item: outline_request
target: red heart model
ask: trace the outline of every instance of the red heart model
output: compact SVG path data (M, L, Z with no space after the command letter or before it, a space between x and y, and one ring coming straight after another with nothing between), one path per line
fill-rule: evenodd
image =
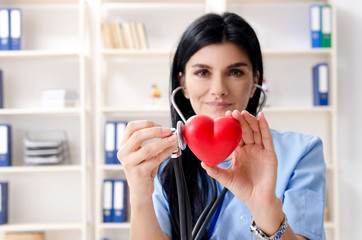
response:
M213 119L204 115L195 115L187 120L184 127L185 140L192 151L201 161L210 166L215 166L223 161L233 152L240 142L242 134L240 123L234 117L220 117Z

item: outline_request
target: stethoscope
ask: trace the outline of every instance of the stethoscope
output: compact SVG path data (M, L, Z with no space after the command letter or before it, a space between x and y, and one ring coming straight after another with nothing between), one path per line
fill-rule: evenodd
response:
M184 134L184 125L187 121L175 101L175 97L178 91L182 90L184 88L180 86L172 91L171 100L172 105L182 120L177 122L176 129L173 129L173 134L177 135L178 141L178 148L172 153L171 158L173 160L173 164L175 175L178 199L179 218L180 226L180 240L200 240L207 226L228 190L225 186L218 197L217 194L216 180L210 177L211 178L212 192L212 196L210 201L200 215L193 229L192 226L192 218L190 202L186 185L186 181L183 170L181 155L183 150L185 150L187 145ZM263 108L266 101L266 94L263 88L259 84L254 84L254 86L261 90L264 96L257 110L258 114Z

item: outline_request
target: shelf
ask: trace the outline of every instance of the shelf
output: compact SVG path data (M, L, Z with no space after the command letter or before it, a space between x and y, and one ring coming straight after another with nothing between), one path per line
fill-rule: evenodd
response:
M326 230L331 229L333 230L335 227L335 223L330 221L328 221L324 223L324 226Z
M12 5L17 5L34 4L75 4L79 2L78 0L4 0L1 2L1 6Z
M308 3L312 4L318 2L326 3L329 1L327 0L291 0L227 0L228 3L239 3L243 4L250 3L289 3L287 4L294 3Z
M123 171L123 167L119 164L108 164L104 165L101 165L99 169L101 170L110 171Z
M0 225L0 232L20 232L35 231L39 231L60 230L81 230L83 226L81 223L75 222L73 223L24 223L8 224Z
M279 57L291 56L295 57L296 56L324 56L326 57L331 56L332 52L333 52L333 48L316 48L314 49L268 49L262 50L263 56L266 57L274 57L281 56Z
M152 49L143 50L121 49L103 49L101 52L104 58L169 58L173 57L174 53L170 51L164 50L158 50ZM274 57L281 56L279 57L294 56L322 56L327 57L332 54L333 48L318 48L314 49L266 49L262 51L265 57Z
M70 51L48 50L21 50L19 51L0 51L0 59L14 60L18 60L39 59L61 59L66 58L75 59L79 57L80 57L80 53L77 51Z
M203 3L206 1L202 0L101 0L103 4L104 3Z
M324 113L331 113L333 110L334 109L330 106L313 106L309 107L264 107L263 112L268 113L281 113L285 112L298 113L307 113L312 112L317 113L315 112Z
M45 109L47 108L41 109L43 108L35 109L24 109L18 108L20 109L0 109L0 116L9 115L72 115L76 116L80 115L81 110L78 108L72 108L52 109Z
M69 165L59 165L55 166L16 166L4 167L0 167L0 173L31 173L50 172L80 172L82 171L82 167L78 165L73 165L75 166Z
M119 58L117 57L124 58L168 58L172 57L173 53L171 51L163 50L149 50L151 49L145 50L141 50L121 49L104 49L100 52L102 53L103 57L108 58Z
M126 223L104 223L100 224L100 228L105 229L127 229L127 231L130 227L130 223L128 222L124 222Z

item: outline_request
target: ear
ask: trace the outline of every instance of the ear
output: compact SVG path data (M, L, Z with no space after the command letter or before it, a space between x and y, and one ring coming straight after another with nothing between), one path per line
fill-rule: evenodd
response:
M253 78L253 85L256 84L258 84L258 80L260 76L260 74L258 70L257 72ZM253 96L256 90L256 88L254 85L251 90L249 98L251 99Z
M180 72L178 76L178 80L180 85L183 89L182 90L183 93L185 98L188 99L189 99L189 94L186 87L185 80L185 76Z

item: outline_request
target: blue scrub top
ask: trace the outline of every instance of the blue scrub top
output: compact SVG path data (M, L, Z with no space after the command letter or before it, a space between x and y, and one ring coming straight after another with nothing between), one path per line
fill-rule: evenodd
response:
M324 215L326 183L325 177L326 169L324 160L322 143L319 137L293 132L271 130L275 149L278 159L278 175L276 189L276 194L283 202L283 210L289 220L289 225L295 233L303 236L311 240L325 240L324 224ZM252 217L250 212L245 204L228 191L221 206L220 212L210 239L224 240L252 240L254 239L250 231L250 225ZM155 179L155 189L153 195L153 201L157 219L163 232L171 238L171 226L167 196L164 192L161 183L160 172ZM219 166L225 168L231 164L231 160L222 162ZM222 192L223 186L217 182L218 193Z

